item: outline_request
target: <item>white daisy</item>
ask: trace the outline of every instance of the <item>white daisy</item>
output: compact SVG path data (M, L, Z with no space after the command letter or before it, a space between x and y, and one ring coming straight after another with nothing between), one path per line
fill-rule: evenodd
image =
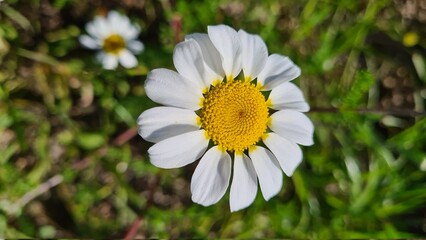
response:
M277 54L268 55L267 47L260 37L241 30L237 31L225 25L208 26L208 34L197 33L186 36L185 41L180 43L175 47L173 58L177 72L166 69L154 69L148 75L144 86L148 97L159 104L166 105L147 110L140 115L137 121L139 134L146 140L155 143L148 151L151 163L160 168L178 168L201 159L192 177L191 183L192 201L205 206L212 205L220 200L227 190L233 170L230 192L230 210L236 211L247 207L253 202L257 193L258 181L264 199L267 200L279 193L282 186L282 171L290 177L303 158L299 145L313 145L313 123L302 112L309 111L309 106L304 99L303 94L297 86L289 82L300 75L300 69L287 57Z
M115 11L110 11L106 17L102 16L96 16L94 20L86 25L86 30L89 35L83 35L79 37L80 43L87 48L92 49L98 49L100 50L97 56L98 61L101 62L105 69L115 69L119 63L126 68L131 68L137 66L137 60L134 54L138 54L144 50L144 46L143 43L137 40L140 30L139 26L131 23L129 19Z

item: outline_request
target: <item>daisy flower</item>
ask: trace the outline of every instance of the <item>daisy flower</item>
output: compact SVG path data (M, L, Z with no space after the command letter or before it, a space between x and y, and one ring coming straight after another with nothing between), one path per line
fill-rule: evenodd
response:
M164 105L147 110L140 115L137 121L139 135L146 140L155 143L148 151L149 158L152 164L161 168L178 168L191 163L201 158L191 179L192 201L205 206L213 205L222 198L230 183L230 208L232 212L248 207L255 199L259 183L262 194L266 201L278 194L282 186L283 176L282 171L290 177L302 159L302 151L298 145L313 145L313 124L302 112L309 111L309 106L306 102L300 89L295 85L289 82L299 76L301 71L288 57L277 54L268 55L267 47L260 36L247 33L243 30L236 31L228 25L208 26L208 34L197 33L186 36L184 41L178 44L174 49L173 60L177 72L166 69L154 69L148 75L145 84L145 89L148 97L158 103Z
M97 58L102 64L105 69L115 69L119 63L126 68L131 68L137 66L137 60L134 54L141 53L144 49L143 43L137 40L140 30L139 26L131 23L128 17L121 15L115 11L110 11L106 17L102 16L96 16L94 20L86 25L85 29L89 35L81 35L79 38L80 43L85 47L91 49L100 50L97 55Z

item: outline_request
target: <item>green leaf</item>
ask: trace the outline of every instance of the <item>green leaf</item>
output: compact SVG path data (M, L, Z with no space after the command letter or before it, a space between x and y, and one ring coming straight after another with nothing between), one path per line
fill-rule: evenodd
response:
M366 95L371 87L375 82L375 78L374 77L370 72L364 71L358 71L356 75L355 80L348 94L344 95L342 99L342 108L345 109L355 109L366 103L365 99Z
M105 138L102 134L98 133L80 133L76 138L77 144L84 149L88 150L92 150L100 147L106 143L106 139Z

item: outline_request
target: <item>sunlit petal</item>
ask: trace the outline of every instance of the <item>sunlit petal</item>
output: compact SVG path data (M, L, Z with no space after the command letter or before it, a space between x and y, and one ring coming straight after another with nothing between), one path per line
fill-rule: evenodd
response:
M155 69L148 74L147 79L145 83L145 90L149 98L156 102L167 106L171 106L185 108L193 110L196 110L200 108L200 102L202 98L202 87L197 85L192 81L187 80L175 72L167 69Z
M240 73L242 61L241 60L241 43L237 32L232 28L228 26L224 25L218 25L214 26L208 26L208 34L210 39L217 50L221 56L222 64L226 77L232 79L236 77Z
M149 158L152 164L158 167L163 168L178 168L189 164L200 158L206 150L208 145L208 139L206 139L204 130L195 131L189 132L166 139L155 144L150 148L149 147L148 152Z
M263 140L265 144L271 151L275 156L280 164L281 168L287 176L292 176L293 172L302 161L302 152L299 146L295 143L285 139L274 133L268 133L266 138Z
M257 77L258 83L262 86L264 90L270 90L275 87L281 84L292 80L300 76L301 72L300 68L293 63L288 57L277 54L273 54L268 57L266 64L263 69Z
M188 40L192 39L195 40L201 49L205 65L205 71L206 77L205 81L209 84L212 84L214 81L219 80L221 81L225 75L221 62L222 63L221 57L219 53L214 46L207 34L194 33L186 36L184 40Z
M198 117L193 111L185 109L170 107L154 107L156 108L149 109L145 111L139 116L137 121L138 127L138 132L141 137L148 141L155 142L155 143L171 137L172 137L188 132L197 130L200 128L197 122Z
M257 146L250 149L249 154L258 177L260 186L264 199L267 201L274 196L279 193L282 186L282 182L283 178L281 170L277 160L273 154L267 149L263 147Z
M240 154L235 154L234 160L233 177L230 192L230 206L231 212L237 211L247 207L254 201L257 193L257 175L253 165L252 161L249 157L242 153Z
M244 73L244 77L251 80L257 77L264 67L266 63L268 56L268 51L266 45L262 39L257 35L247 33L243 30L239 30L238 34L240 38L242 46L242 68Z
M223 197L229 184L231 173L231 159L228 153L220 150L219 150L217 146L208 150L202 158L196 168L191 180L191 186L192 200L204 206L209 206L219 201Z
M297 111L291 110L283 110L276 112L270 116L271 121L269 127L273 131L282 137L299 144L307 146L313 145L313 133L314 127L310 119L303 114Z
M189 40L180 43L176 45L173 55L173 59L175 67L179 73L179 74L188 79L194 82L196 82L206 87L210 84L205 81L205 74L204 63L201 50L199 46L195 40Z
M302 92L297 86L290 82L286 82L272 89L272 90L269 96L271 106L269 106L273 109L279 110L290 109L302 112L306 112L310 109L308 104L305 100Z

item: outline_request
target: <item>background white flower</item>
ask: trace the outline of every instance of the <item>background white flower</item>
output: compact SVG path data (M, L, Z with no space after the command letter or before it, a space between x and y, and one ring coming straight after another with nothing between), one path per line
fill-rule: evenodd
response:
M230 210L235 211L248 207L256 197L258 180L264 200L268 200L279 192L282 186L282 171L290 177L302 160L302 151L298 145L313 145L313 123L302 112L309 111L309 106L304 99L303 94L297 86L289 82L300 75L300 69L287 57L277 54L268 55L267 47L258 35L249 34L242 30L238 31L224 25L208 26L208 34L195 33L187 36L184 42L180 43L175 47L173 59L177 72L165 69L155 69L149 73L145 85L146 94L154 101L165 106L152 108L142 113L137 121L139 134L146 140L155 143L148 151L151 163L162 168L174 168L181 167L201 159L192 177L191 183L192 201L206 206L216 203L225 193L229 185L232 168L233 176L230 191ZM267 100L262 91L270 91ZM236 78L242 72L243 78ZM212 142L214 147L209 148Z
M115 69L119 63L126 68L131 68L137 66L137 60L134 54L141 53L144 49L143 43L137 40L137 38L140 32L140 28L137 24L132 24L128 18L115 11L110 11L106 17L102 16L96 16L94 20L86 25L86 30L89 35L83 35L79 37L80 43L87 48L92 49L99 49L97 56L98 61L101 62L105 69Z

